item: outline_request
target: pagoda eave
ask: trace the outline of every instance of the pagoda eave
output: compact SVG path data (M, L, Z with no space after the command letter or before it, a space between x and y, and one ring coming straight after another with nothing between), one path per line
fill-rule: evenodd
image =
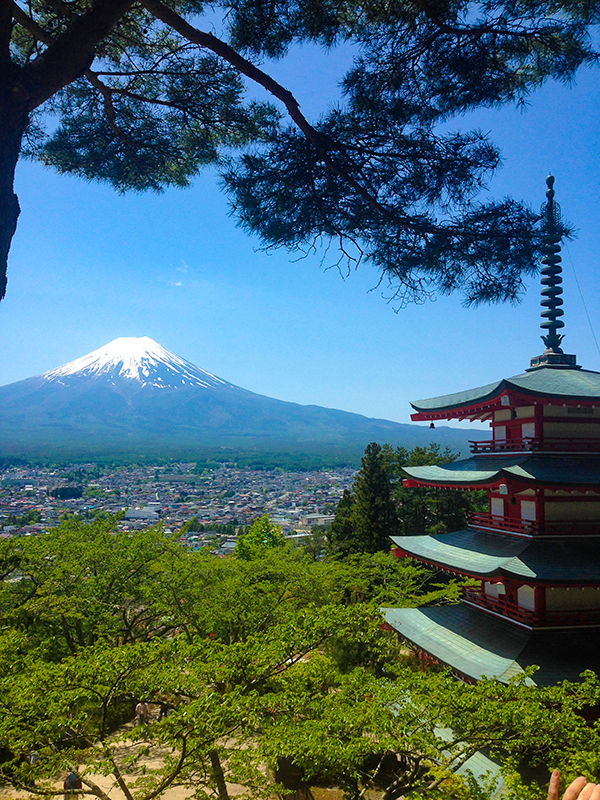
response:
M486 422L491 418L495 407L489 408L479 408L455 409L439 411L411 413L410 417L412 422L424 422L450 420L466 421L473 422L477 421Z
M597 539L574 537L568 541L541 541L530 538L518 538L469 528L465 530L451 533L427 535L411 535L392 537L395 555L414 558L430 566L459 576L492 582L503 577L541 586L557 586L579 588L600 586L600 565L595 557L597 550Z
M600 653L594 636L590 638L588 630L562 630L534 631L481 611L464 603L456 606L394 609L382 609L386 622L407 641L436 661L448 666L454 671L472 681L495 678L504 682L523 674L527 667L535 665L539 667L532 678L526 678L525 682L531 685L552 685L561 680L578 680L585 669L600 670ZM569 653L569 661L565 661L565 653Z
M536 454L523 454L521 455L477 456L464 460L440 465L416 467L403 467L403 471L407 476L404 485L409 488L427 487L450 488L475 488L498 489L500 493L508 494L509 489L517 491L533 487L563 488L589 490L600 487L600 461L597 457L560 455L546 458Z
M497 489L505 482L501 479L495 479L492 481L481 480L483 481L471 481L467 482L463 481L459 482L443 481L428 481L409 478L402 480L403 488L431 488L446 489L462 491L471 491L474 489Z
M558 385L555 379L556 367L540 367L532 373L527 373L476 389L432 399L410 402L415 411L411 416L412 421L428 421L458 419L463 420L487 420L494 411L521 405L528 405L534 402L538 405L554 405L592 407L600 405L600 373L587 370L565 370L563 377L567 378Z

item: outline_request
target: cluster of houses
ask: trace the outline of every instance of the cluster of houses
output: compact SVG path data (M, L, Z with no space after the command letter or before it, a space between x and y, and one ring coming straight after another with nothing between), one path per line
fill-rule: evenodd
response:
M168 466L121 467L114 469L99 468L96 464L69 465L62 468L20 467L7 468L0 473L0 536L33 535L56 525L65 515L74 514L89 519L100 514L122 514L121 529L136 530L161 522L166 529L177 532L194 518L203 529L186 531L185 542L192 547L202 546L218 537L223 545L227 544L221 532L235 526L251 524L257 517L267 513L288 535L304 535L316 525L328 525L343 491L351 486L355 471L347 468L329 471L295 472L242 469L227 465L198 473L195 463L183 463Z

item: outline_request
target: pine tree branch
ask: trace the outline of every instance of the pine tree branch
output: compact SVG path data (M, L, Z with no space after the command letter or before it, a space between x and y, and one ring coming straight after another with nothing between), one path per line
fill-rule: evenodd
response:
M129 9L134 0L96 0L87 12L78 17L65 31L52 41L45 41L48 45L46 50L21 70L22 81L29 91L29 110L35 109L62 88L83 75L93 61L96 47L114 27ZM13 2L12 6L14 18L35 36L41 35L39 26Z
M129 90L123 87L108 86L98 78L100 74L106 75L109 73L100 73L87 69L84 76L104 95L117 95L125 97L145 103L163 106L181 111L185 113L186 109L182 106L168 100L163 100L159 98L146 96Z
M171 9L158 0L141 0L141 5L152 14L189 41L207 49L219 56L233 66L242 74L259 84L283 103L290 117L307 139L315 148L319 158L331 172L338 176L353 189L367 204L384 217L402 228L416 231L421 234L433 233L435 228L416 223L408 217L398 215L385 206L352 176L347 169L333 159L331 155L331 149L342 149L340 145L326 140L308 121L302 113L298 102L291 92L245 58L227 44L213 35L195 28Z
M16 22L27 30L38 41L47 45L52 45L55 39L49 34L31 17L24 11L12 0L8 0L12 10L12 15Z
M12 32L12 0L0 0L0 63L5 64L10 64L10 43Z
M132 148L126 133L118 125L116 119L116 114L112 98L113 91L107 86L88 68L85 72L85 76L90 82L102 95L105 112L107 121L110 128L121 143L129 158L135 163L137 163L137 156Z

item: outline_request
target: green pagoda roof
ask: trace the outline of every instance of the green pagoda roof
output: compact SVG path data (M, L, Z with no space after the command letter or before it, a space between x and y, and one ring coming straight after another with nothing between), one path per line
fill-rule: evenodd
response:
M460 485L494 484L506 478L531 483L556 484L567 486L600 486L600 459L596 457L583 457L524 455L510 456L475 456L471 458L442 465L413 467L402 467L403 471L411 478L423 483L462 486Z
M411 402L412 406L419 412L438 411L472 405L492 398L498 395L505 389L537 396L555 397L573 400L600 400L600 373L581 369L542 367L514 377L466 391L428 399Z
M599 540L572 536L567 540L532 540L468 529L459 532L431 535L391 537L395 545L411 556L464 574L487 577L507 575L530 579L535 582L596 583L600 582L600 563L597 557Z
M404 638L461 674L475 680L495 677L507 683L511 677L522 674L527 666L538 665L539 669L527 683L538 685L551 685L562 680L576 681L585 669L600 670L600 630L573 631L531 631L462 604L453 606L424 608L382 609L386 622Z

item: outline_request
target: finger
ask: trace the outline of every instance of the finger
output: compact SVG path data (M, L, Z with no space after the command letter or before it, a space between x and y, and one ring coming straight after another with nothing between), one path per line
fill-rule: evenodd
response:
M554 770L551 775L549 784L548 793L548 800L558 800L558 795L560 778L560 774L559 770Z
M578 800L590 800L590 798L597 786L595 783L587 783L578 796Z
M565 792L563 796L563 800L577 800L580 794L586 785L587 781L582 775L573 781L570 785Z
M592 793L589 799L590 800L600 800L600 784L597 784Z

